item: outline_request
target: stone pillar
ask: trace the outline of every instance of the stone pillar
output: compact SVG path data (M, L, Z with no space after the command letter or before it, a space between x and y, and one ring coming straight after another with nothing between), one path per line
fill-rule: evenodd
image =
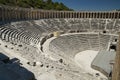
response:
M93 18L93 12L91 12L90 17L91 18Z
M59 18L61 18L61 10L59 13Z
M113 13L111 11L110 16L112 19L113 17Z
M119 19L119 12L117 12L117 19Z
M51 12L51 16L52 14L51 18L54 18L54 14L52 10Z
M41 9L40 14L40 18L43 19L43 11Z
M48 11L48 20L50 17L50 11Z
M40 16L41 14L41 19L44 19L45 17L45 12L42 10L41 9Z
M61 18L64 18L64 12L62 10L61 14Z
M17 7L17 20L19 20L19 9ZM8 14L8 16L9 16L9 15Z
M102 17L104 20L104 12L102 12Z
M5 10L5 18L8 22L8 7L6 7Z
M4 7L2 7L2 21L4 21Z
M120 12L118 12L119 14L119 19L120 17Z
M112 14L113 15L111 11L110 13L110 18L112 18Z
M10 21L13 20L13 12L11 7L10 10Z
M104 17L106 20L106 12L104 12Z
M4 18L6 22L7 20L7 12L5 7L4 14Z
M44 12L44 19L46 19L47 13L46 15L46 11L42 11Z
M69 12L67 12L67 18L69 18Z
M95 18L95 11L93 14L93 18Z
M96 18L99 18L99 12L96 13Z
M74 18L77 18L77 12L74 12L74 16L75 14Z
M94 12L91 13L91 18L93 18L93 16Z
M99 14L100 13L96 12L96 18L98 18Z
M83 11L83 18L85 18L85 13Z
M56 11L54 11L54 15L53 13L54 18L56 18Z
M79 12L77 12L77 18L79 18Z
M57 11L55 11L55 18L57 18Z
M24 16L24 20L26 20L26 9L23 10Z
M63 11L63 18L65 18L65 11Z
M65 18L68 18L68 11L63 12L65 13Z
M2 7L0 7L0 21L2 21Z
M75 12L73 12L73 18L75 18Z
M17 11L18 9L18 19L20 20L21 13L20 15L20 9L18 7Z
M44 19L48 18L47 17L47 11L46 10L42 12L45 12L43 13L44 15Z
M78 13L78 18L80 18L80 12L76 12Z
M102 14L102 17L100 18L104 18L104 12L100 13Z
M41 20L42 18L42 11L40 9L39 14Z
M71 18L71 12L69 12L69 18Z
M112 12L112 18L114 18L114 12Z
M16 9L16 14L17 20L19 20L19 16L18 18L19 12L17 7ZM9 17L9 14L8 15Z
M118 19L118 12L115 12L115 18Z
M72 18L74 18L74 12L72 12Z
M51 12L53 13L53 18L55 18L55 11Z
M54 11L54 18L56 18L56 11Z
M72 18L74 18L74 12L72 12Z
M60 12L56 11L56 18L59 18L59 13Z
M38 19L40 19L40 10L38 10Z
M95 12L95 18L97 18L97 12Z
M37 19L40 19L39 14L39 9L37 12Z
M67 18L71 17L70 16L69 12L67 12Z
M37 18L35 19L39 19L39 15L38 12L39 10L36 11L36 16Z
M100 12L98 12L98 18L100 18Z
M89 14L90 13L86 12L87 18L89 18Z
M117 45L117 51L114 65L113 70L112 76L112 80L120 80L120 32L119 34L119 41Z
M107 11L106 16L107 19L109 14L109 13Z
M65 10L64 14L64 18L68 17L67 16L66 13L67 13Z
M36 14L34 9L33 11L33 18L31 19L35 19L36 17L36 15L34 14Z
M30 19L32 19L32 9L30 9Z
M106 18L108 18L108 12L106 12Z
M86 12L84 12L84 18L86 18Z
M106 20L106 12L104 12L104 17Z
M80 12L80 18L82 18L82 12Z
M98 18L101 18L101 13L99 11L99 15Z
M16 8L16 20L18 20L18 8ZM28 9L27 11L27 20L28 18Z
M21 19L24 20L24 12L22 8L21 11ZM13 15L13 11L12 9L12 13ZM13 19L13 16L12 17Z
M110 12L108 12L108 18L110 18Z
M60 16L61 12L59 10L58 12L58 17L61 18Z
M32 10L32 16L31 19L34 19L34 15L33 14L34 14L34 10Z
M90 18L90 16L91 12L88 12L88 18Z
M72 18L72 12L70 12L70 18Z
M60 18L58 16L58 13L60 12L56 11L56 18Z
M61 14L61 18L64 18L64 12L62 10Z
M30 20L30 9L28 9L27 14L27 19Z
M22 10L23 20L25 20L25 9L23 8ZM14 11L14 10L13 9L13 11Z
M83 18L83 12L81 12L81 18Z
M88 18L88 12L86 12L86 18Z
M34 21L36 18L36 10L34 10L34 15L33 13L34 17Z
M36 10L34 10L33 16L34 16L33 20L37 19L36 18Z
M30 21L32 18L32 10L30 8L29 17Z
M58 18L58 11L56 11L55 14L56 14L56 18Z
M47 9L47 19L49 19L49 11Z
M114 17L113 17L115 20L115 11L114 13Z
M51 12L49 10L48 12L48 20L50 17Z
M85 14L84 18L87 18L87 13L85 12L83 13Z
M94 17L92 18L96 18L96 12L94 12Z
M44 19L45 15L44 11L42 9L42 19Z
M120 12L118 12L118 20L120 17Z

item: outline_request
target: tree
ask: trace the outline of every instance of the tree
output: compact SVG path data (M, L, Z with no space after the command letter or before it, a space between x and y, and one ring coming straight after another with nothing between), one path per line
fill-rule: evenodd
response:
M49 10L73 10L71 9L70 9L67 7L62 3L54 2L51 0L0 0L0 4L12 6L17 6L22 7L29 8L33 7L32 8L44 9Z

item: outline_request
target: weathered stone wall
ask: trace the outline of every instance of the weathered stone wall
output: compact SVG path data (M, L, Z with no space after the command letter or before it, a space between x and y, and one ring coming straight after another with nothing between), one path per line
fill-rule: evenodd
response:
M115 63L113 68L112 80L120 80L120 41L118 42L118 46L117 47L116 59L115 59ZM120 40L120 37L119 37L119 40ZM119 35L120 36L120 35Z

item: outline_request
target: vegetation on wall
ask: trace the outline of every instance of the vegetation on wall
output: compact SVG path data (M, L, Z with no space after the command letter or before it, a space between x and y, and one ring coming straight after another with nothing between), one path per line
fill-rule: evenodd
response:
M0 4L3 5L14 6L18 7L31 8L43 9L48 10L61 10L59 11L63 10L67 11L71 11L74 9L71 9L66 6L62 3L54 2L51 0L0 0Z

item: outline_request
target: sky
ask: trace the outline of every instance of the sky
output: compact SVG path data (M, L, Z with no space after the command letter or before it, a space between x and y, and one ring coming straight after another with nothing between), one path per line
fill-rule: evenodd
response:
M82 11L80 10L84 11L82 10L87 11L109 11L117 9L120 9L120 0L51 0L55 2L58 1L56 2L61 2L65 4L66 6L75 10L76 11Z

